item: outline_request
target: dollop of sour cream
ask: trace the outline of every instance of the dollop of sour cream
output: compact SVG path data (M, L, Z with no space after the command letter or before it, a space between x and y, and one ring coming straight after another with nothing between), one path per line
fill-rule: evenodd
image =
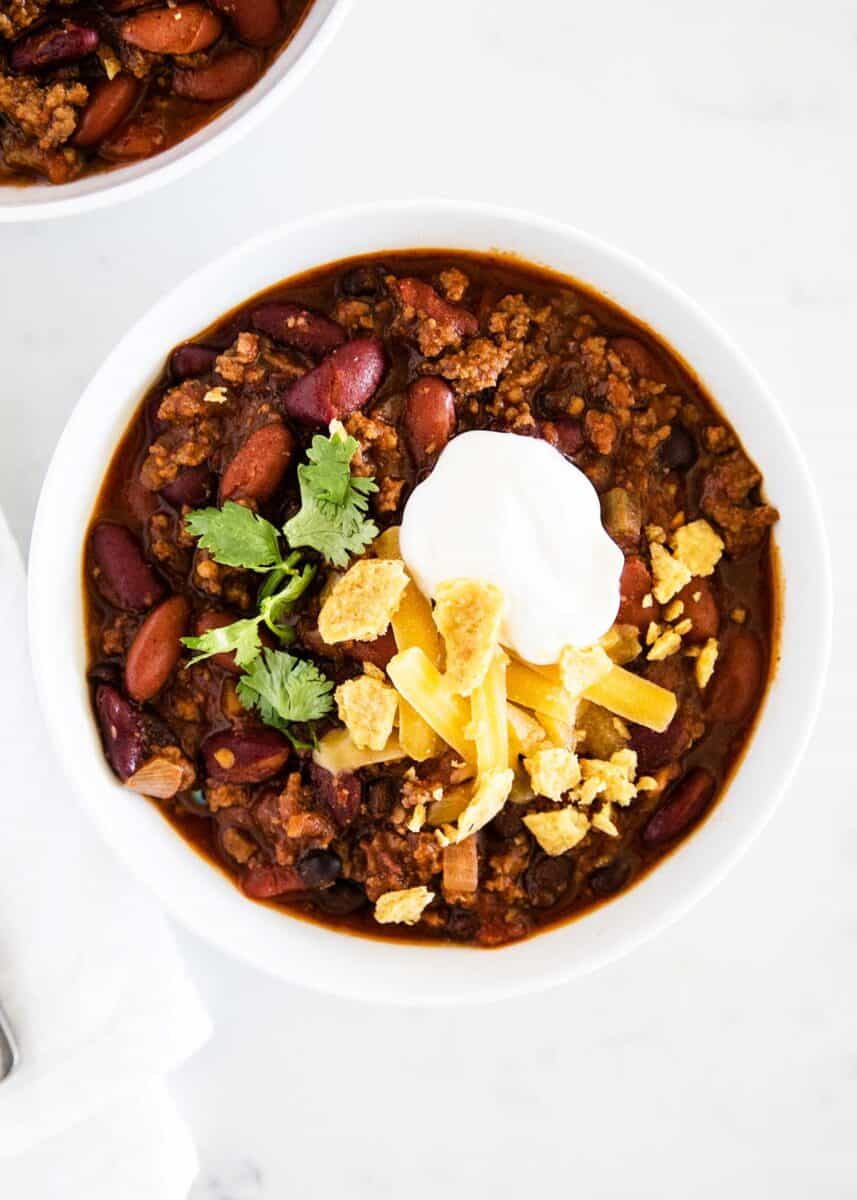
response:
M502 432L470 431L455 437L442 452L431 475L415 489L405 507L400 534L401 555L421 592L433 598L438 584L453 578L481 579L502 589L505 602L501 642L527 661L537 664L556 663L565 645L588 646L609 630L617 615L623 554L602 527L599 497L586 475L543 440Z

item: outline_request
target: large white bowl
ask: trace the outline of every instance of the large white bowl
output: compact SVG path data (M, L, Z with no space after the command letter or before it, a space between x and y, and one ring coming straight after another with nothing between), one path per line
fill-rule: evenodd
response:
M141 195L184 174L211 159L241 138L271 113L293 90L317 61L344 17L352 0L316 0L305 19L283 51L254 86L235 100L219 115L192 135L161 154L83 178L65 185L34 184L24 187L0 186L0 223L51 218L102 208L119 201Z
M831 587L826 541L816 497L799 449L778 407L742 355L689 299L633 259L554 221L484 206L425 201L396 207L366 208L322 215L257 238L188 279L160 302L124 337L87 388L62 434L41 492L30 558L30 616L35 677L51 734L80 800L114 850L178 919L228 951L290 981L363 999L421 1004L471 1002L535 990L571 978L612 960L680 916L716 883L761 830L785 790L812 730L828 658L831 617ZM685 357L728 414L765 475L768 492L783 514L777 533L785 582L782 655L756 734L727 794L696 833L637 886L587 916L518 944L488 952L450 946L404 945L346 936L250 902L181 840L153 806L120 786L105 764L87 694L81 582L82 540L107 463L142 394L159 372L167 350L258 291L297 272L357 253L418 247L509 251L587 282L651 326Z

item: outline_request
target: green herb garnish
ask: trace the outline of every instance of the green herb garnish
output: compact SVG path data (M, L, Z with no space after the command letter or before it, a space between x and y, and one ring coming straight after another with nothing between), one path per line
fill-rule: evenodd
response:
M238 698L246 709L256 708L265 723L286 732L290 723L314 721L324 716L333 708L332 692L334 684L309 661L299 659L284 651L266 649L257 657L237 684Z

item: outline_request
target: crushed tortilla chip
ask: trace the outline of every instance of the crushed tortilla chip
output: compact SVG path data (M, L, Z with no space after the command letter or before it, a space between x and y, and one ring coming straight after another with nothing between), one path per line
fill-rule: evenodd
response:
M708 522L702 518L677 529L671 537L671 543L676 557L689 571L693 577L706 577L713 573L724 551L724 542Z
M590 820L583 814L570 806L565 808L545 813L534 813L524 816L523 820L543 850L550 856L559 856L575 846L585 838L590 828Z
M637 757L635 752L629 749L614 752L609 761L596 759L580 759L581 774L586 782L594 778L601 785L599 792L606 800L616 802L623 806L630 804L638 792L633 780L637 766Z
M594 645L587 648L579 648L567 645L561 652L559 664L564 689L573 697L580 696L589 688L598 682L613 669L613 661L601 645Z
M345 725L355 745L360 749L383 750L391 735L398 708L398 698L395 688L369 674L345 681L337 688L335 695L340 719Z
M719 645L717 639L709 638L703 646L695 663L695 677L700 690L704 690L708 684L713 674L719 653Z
M444 639L446 651L446 678L456 693L467 696L484 681L498 642L504 602L502 592L494 585L478 580L455 579L439 583L435 595L434 621Z
M690 580L692 576L691 572L684 562L675 557L663 546L657 543L650 543L650 550L654 581L653 593L656 600L662 604L668 603Z
M578 784L581 778L580 768L576 754L569 750L556 747L538 749L532 756L525 759L524 764L529 775L534 792L557 802L561 800L563 795Z
M674 629L669 628L655 638L646 656L649 661L660 661L670 656L678 651L681 645L681 634Z
M380 924L397 923L413 925L418 922L424 910L435 897L424 885L412 888L384 893L376 901L374 913L375 918Z
M514 779L514 771L509 768L504 769L496 768L485 772L478 777L476 787L472 797L458 818L455 841L460 842L486 825L500 812L509 796Z
M594 828L612 837L618 837L619 831L612 818L612 805L608 801L592 816L591 821Z
M385 633L409 582L403 563L399 560L362 559L354 563L347 572L334 583L322 606L318 620L318 631L324 642L330 645L349 640L374 640Z

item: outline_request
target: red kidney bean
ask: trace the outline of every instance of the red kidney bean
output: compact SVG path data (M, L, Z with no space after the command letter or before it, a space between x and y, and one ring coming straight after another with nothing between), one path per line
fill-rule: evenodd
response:
M281 14L279 0L210 0L212 7L230 20L240 40L254 45L265 45L275 39L281 22Z
M449 303L440 296L431 285L417 278L404 277L390 283L390 289L397 296L404 307L415 309L441 324L451 326L460 337L471 336L478 332L479 324L477 317L466 308Z
M659 618L660 606L653 600L650 607L643 607L643 599L651 593L652 581L648 568L641 558L634 555L626 557L620 581L620 606L616 619L617 623L634 625L641 630L645 630L650 622Z
M281 423L271 423L256 430L243 443L225 469L220 484L220 502L230 499L251 499L264 503L273 496L280 484L291 461L294 448L294 439L290 431Z
M198 466L185 469L170 483L161 489L160 494L174 507L179 509L183 506L194 508L202 506L209 500L213 487L213 474L207 466L203 464Z
M638 755L638 769L640 773L649 773L679 758L692 745L693 737L689 721L679 711L665 731L657 732L640 725L628 725L631 732L631 745Z
M77 147L88 148L96 145L116 130L130 113L142 92L142 84L131 75L120 73L110 80L102 79L91 85L89 99L82 113L71 141Z
M291 893L305 892L307 888L295 866L270 865L250 867L243 878L242 887L246 895L254 899L269 899Z
M658 383L667 383L664 369L656 355L646 346L636 339L625 335L614 337L610 343L611 347L619 356L625 365L641 378L645 378Z
M59 68L76 62L97 48L100 39L97 29L66 19L58 23L43 27L19 40L12 48L9 57L10 64L15 71L28 72Z
M184 634L189 614L189 604L183 596L172 596L153 609L138 630L127 654L125 670L125 687L132 699L141 702L148 701L158 693L167 681L179 660L182 650L180 638Z
M311 356L321 358L346 342L346 332L341 325L325 316L310 311L297 304L285 302L272 302L261 306L252 312L251 321L255 329L281 343L295 348Z
M651 847L659 846L683 834L702 814L709 804L714 792L714 779L704 768L693 768L667 792L664 800L643 829L642 840L645 845Z
M194 630L195 636L201 636L210 630L224 627L239 619L236 615L225 611L208 610L201 613L196 620ZM212 662L231 674L238 675L244 673L237 665L233 651L222 652L212 656Z
M310 767L310 783L315 795L327 807L340 829L344 829L353 822L359 810L362 797L362 786L356 776L347 772L341 772L335 775L314 763Z
M257 783L271 778L282 770L290 757L290 746L283 736L271 729L262 729L257 731L243 732L227 730L209 735L202 744L201 750L208 774L215 780L232 783Z
M238 47L218 55L210 64L200 67L176 68L173 73L172 88L174 93L187 99L205 102L221 102L233 99L253 85L260 74L261 66L258 55L245 48Z
M208 347L189 343L175 349L170 357L170 370L173 377L179 381L203 375L212 369L218 356L218 350Z
M580 422L572 418L557 418L552 421L557 436L557 448L565 455L572 456L579 452L583 444L583 430Z
M318 366L297 380L283 396L282 403L286 414L301 424L326 426L334 419L341 418L365 405L375 393L385 373L385 358L383 345L380 340L372 337L352 339L336 350Z
M754 633L747 631L738 631L722 648L709 689L707 711L709 716L717 720L736 722L745 720L750 714L763 684L764 656L760 641Z
M107 758L114 771L123 781L130 777L143 765L147 755L146 736L146 723L142 713L115 688L107 684L101 684L95 691L95 705Z
M158 113L144 113L130 119L100 143L98 150L100 156L110 161L136 160L154 155L164 148L166 141L166 133Z
M412 382L408 389L405 406L404 426L409 448L418 467L427 466L444 447L455 429L456 418L453 391L446 381L436 376L424 376Z
M388 629L383 635L371 641L354 641L344 644L343 649L346 655L361 662L369 662L384 670L391 659L398 652L392 630Z
M138 541L126 527L107 521L97 524L91 535L91 546L94 565L94 582L101 595L115 607L132 611L146 610L164 595L164 586L146 561Z
M684 607L680 620L689 619L693 623L690 630L684 637L689 642L703 642L717 635L720 623L720 614L712 586L707 579L693 578L677 595L676 599L683 603Z
M124 19L119 25L119 35L126 43L152 53L173 55L197 53L210 47L221 35L223 28L222 20L203 3L188 3L169 7L150 9Z

